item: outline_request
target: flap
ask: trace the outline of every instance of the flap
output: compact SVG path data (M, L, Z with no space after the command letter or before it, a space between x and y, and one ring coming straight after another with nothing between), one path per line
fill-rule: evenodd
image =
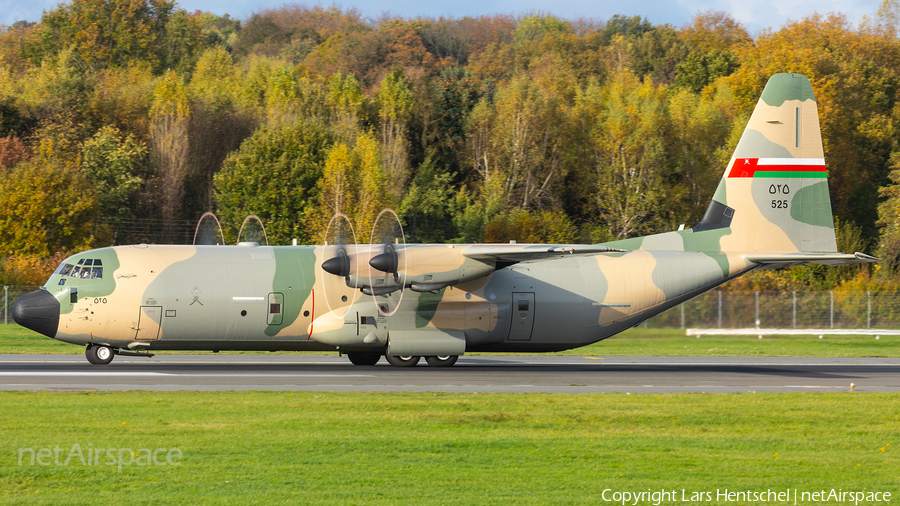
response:
M775 253L769 254L763 253L746 255L745 258L750 262L760 264L780 264L785 266L796 265L811 263L834 266L876 262L880 261L878 258L858 252L854 254L834 253L809 253L800 252L796 253Z
M440 330L432 328L410 331L399 331L393 330L389 331L388 347L386 354L394 356L428 356L463 355L466 348L465 333L460 330Z
M557 258L569 255L593 255L603 253L622 253L627 251L598 245L553 245L531 244L483 244L466 248L463 252L463 256L487 262L497 261L512 262L523 262Z

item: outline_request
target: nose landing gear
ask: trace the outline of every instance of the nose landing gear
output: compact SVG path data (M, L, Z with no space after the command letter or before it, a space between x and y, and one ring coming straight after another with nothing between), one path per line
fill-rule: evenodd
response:
M104 345L94 345L88 344L85 350L85 356L90 363L96 365L107 365L113 360L115 353L112 348Z

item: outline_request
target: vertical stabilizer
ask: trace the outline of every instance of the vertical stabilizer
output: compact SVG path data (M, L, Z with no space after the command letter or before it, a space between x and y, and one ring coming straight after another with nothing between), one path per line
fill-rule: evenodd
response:
M730 227L731 233L721 238L722 251L775 252L836 252L836 246L827 177L816 102L811 84L806 77L798 74L776 74L770 78L731 159L702 221L693 228L693 232Z

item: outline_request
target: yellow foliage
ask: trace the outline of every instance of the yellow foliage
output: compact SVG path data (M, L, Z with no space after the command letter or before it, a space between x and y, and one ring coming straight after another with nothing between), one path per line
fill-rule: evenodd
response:
M380 154L381 148L372 132L364 132L357 137L355 145L352 149L345 143L337 143L330 150L324 166L323 176L319 183L320 192L318 205L307 221L311 237L323 237L330 218L339 213L347 215L351 222L359 243L369 242L375 219L382 210L394 205L384 184L384 172Z
M21 285L25 285L38 286L43 285L54 271L69 255L64 249L49 257L43 257L34 255L18 254L13 255L6 258L4 268L5 272L3 277L6 283Z

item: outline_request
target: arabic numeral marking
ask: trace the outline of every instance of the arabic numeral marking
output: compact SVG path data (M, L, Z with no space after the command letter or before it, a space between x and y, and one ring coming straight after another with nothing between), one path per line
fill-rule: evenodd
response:
M771 203L771 207L774 209L787 209L788 207L788 201L786 200L772 200Z

